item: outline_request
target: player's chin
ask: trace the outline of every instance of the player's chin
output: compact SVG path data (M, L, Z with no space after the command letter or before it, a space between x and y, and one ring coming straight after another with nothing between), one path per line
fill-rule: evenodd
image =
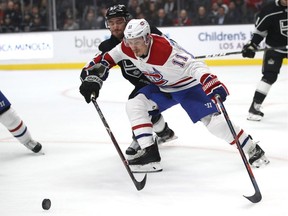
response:
M133 51L135 55L135 56L139 57L142 56L141 52L140 52L136 50L134 51Z
M135 56L138 56L138 52L136 51L134 51L132 50Z
M115 30L111 33L117 38L122 39L124 36L122 31L118 30Z

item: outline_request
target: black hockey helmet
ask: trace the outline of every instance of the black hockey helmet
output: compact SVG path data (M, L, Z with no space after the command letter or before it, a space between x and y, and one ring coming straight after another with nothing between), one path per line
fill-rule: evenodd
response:
M106 20L108 20L115 17L123 17L127 20L130 16L130 15L125 6L126 5L117 4L119 5L115 5L108 8L106 14Z

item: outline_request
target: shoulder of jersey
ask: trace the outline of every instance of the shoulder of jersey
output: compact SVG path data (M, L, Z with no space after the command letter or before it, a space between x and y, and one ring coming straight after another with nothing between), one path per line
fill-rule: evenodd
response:
M264 15L268 15L272 13L277 11L281 11L282 9L282 7L281 6L277 6L275 2L276 1L274 1L267 3L262 9L260 12L261 13Z
M101 43L98 48L99 48L99 50L103 52L107 52L114 48L116 46L121 42L117 40L112 37L110 37L110 38L102 42Z
M159 35L152 34L153 40L153 44L151 50L149 60L146 62L155 65L163 65L166 63L170 56L172 52L172 47L168 40L162 36L157 36Z

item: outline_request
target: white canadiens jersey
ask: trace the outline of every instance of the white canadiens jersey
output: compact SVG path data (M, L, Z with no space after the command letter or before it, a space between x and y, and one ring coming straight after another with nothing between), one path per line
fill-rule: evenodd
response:
M124 59L128 59L132 61L135 66L142 71L142 72L149 80L160 88L164 92L175 92L190 88L200 83L201 76L206 73L210 73L209 69L205 63L194 59L192 55L179 46L176 42L170 41L164 37L152 34L151 44L148 55L144 58L136 57L131 49L122 42L113 49L104 55L104 59L109 62L111 66Z

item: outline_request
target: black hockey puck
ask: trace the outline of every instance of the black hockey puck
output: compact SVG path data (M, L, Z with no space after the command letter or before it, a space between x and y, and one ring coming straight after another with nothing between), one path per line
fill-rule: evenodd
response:
M51 206L51 202L50 199L44 199L42 202L42 208L45 210L49 210Z

